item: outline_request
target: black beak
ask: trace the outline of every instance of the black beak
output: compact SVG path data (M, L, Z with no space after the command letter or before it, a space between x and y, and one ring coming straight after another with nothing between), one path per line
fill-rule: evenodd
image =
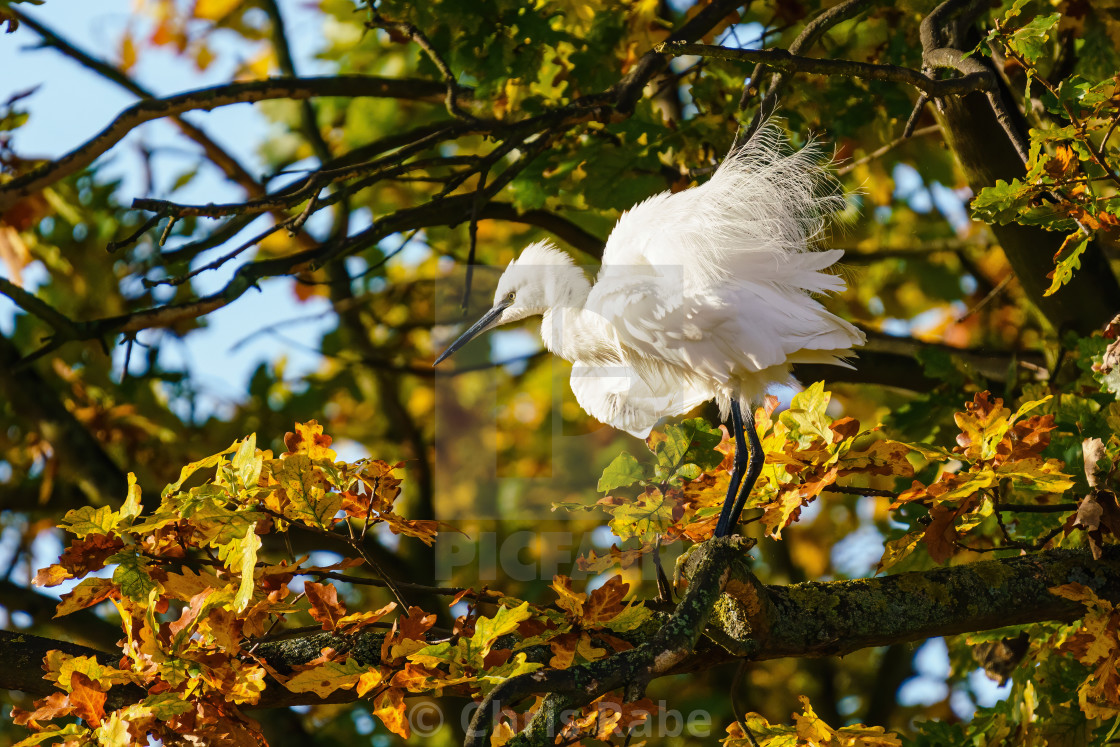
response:
M433 366L437 365L462 347L472 339L489 328L511 304L511 301L504 301L489 311L445 350L434 362Z

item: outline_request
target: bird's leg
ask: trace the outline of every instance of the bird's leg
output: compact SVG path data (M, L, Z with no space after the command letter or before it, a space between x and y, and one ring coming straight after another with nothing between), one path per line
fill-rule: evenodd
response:
M757 434L752 410L748 407L744 420L745 429L750 447L749 466L744 483L731 514L731 526L736 525L747 500L752 492L755 483L761 472L765 456Z
M653 551L653 556L656 572L656 580L659 593L659 600L670 604L673 602L672 587L667 578L661 561L660 554L662 536L659 532L655 538L655 543Z
M737 400L733 400L731 404L732 426L736 442L733 468L727 495L720 514L714 536L718 537L727 536L735 522L732 515L737 518L739 512L733 512L737 499L745 468L747 464L748 447L744 440L744 425L740 406ZM753 418L751 418L752 430L753 434Z

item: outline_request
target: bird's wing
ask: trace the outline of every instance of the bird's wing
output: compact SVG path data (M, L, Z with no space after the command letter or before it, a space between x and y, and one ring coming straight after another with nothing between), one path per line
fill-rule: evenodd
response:
M738 270L780 271L786 255L799 255L810 250L824 230L829 216L843 209L845 202L839 186L823 166L826 156L818 144L810 143L795 153L785 142L780 129L772 122L764 123L750 140L728 156L705 184L676 193L667 192L651 197L623 214L608 238L603 255L603 267L680 266L686 289L708 288Z
M777 129L768 124L740 150L732 154L706 184L682 192L655 196L623 214L607 241L601 270L585 306L613 335L624 360L639 376L650 378L647 368L667 366L720 388L746 376L787 367L807 350L839 355L863 338L858 329L829 313L810 295L843 289L843 279L826 271L841 257L842 251L810 251L828 214L844 203L835 191L821 188L825 178L819 150L809 146L793 154L779 146Z
M694 383L674 376L669 370L655 371L646 370L641 376L633 367L620 364L613 365L593 364L577 361L572 365L571 388L580 406L599 421L644 439L661 418L683 414L713 397L712 392L696 387Z

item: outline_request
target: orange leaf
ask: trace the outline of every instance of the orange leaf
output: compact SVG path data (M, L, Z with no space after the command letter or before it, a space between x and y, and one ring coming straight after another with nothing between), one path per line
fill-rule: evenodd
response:
M346 617L347 613L345 606L338 599L336 587L330 584L321 584L313 582L306 582L304 589L311 606L310 615L323 625L324 630L333 630L342 618Z
M570 616L577 619L582 617L584 603L586 595L572 591L571 580L568 576L556 575L550 587L558 594L557 605Z
M295 432L290 432L285 435L284 442L288 451L280 456L285 457L299 453L305 453L313 460L325 459L334 462L337 458L337 454L329 448L332 442L332 437L323 433L323 427L313 419L304 424L295 423Z
M70 573L62 566L58 564L53 564L45 568L40 569L36 575L33 582L35 586L51 587L55 586L72 577Z
M406 707L403 698L403 692L396 688L389 688L374 699L372 714L377 716L390 731L405 739L409 738L411 733L409 723L405 716Z
M71 692L69 698L70 703L73 708L73 713L81 718L89 724L95 726L99 725L105 714L104 707L107 696L90 679L80 672L75 672L70 676Z

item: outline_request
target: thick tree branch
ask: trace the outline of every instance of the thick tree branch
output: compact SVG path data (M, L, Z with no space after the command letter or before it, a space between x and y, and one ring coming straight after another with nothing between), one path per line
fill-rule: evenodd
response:
M1104 599L1120 600L1120 548L1108 547L1099 561L1088 550L1058 550L870 579L777 586L763 585L751 574L744 559L736 553L728 575L717 572L724 558L708 556L699 545L685 567L691 593L702 594L705 578L723 590L709 619L699 596L687 596L672 616L657 618L651 625L621 636L642 646L572 670L542 670L506 682L493 700L507 703L516 696L544 692L569 703L583 702L644 675L660 676L706 669L737 658L755 660L843 655L864 648L1044 621L1072 622L1084 613L1080 604L1051 594L1049 588L1069 583L1084 584ZM348 654L365 667L379 665L384 632L365 632L344 638L323 632L260 644L254 652L282 674L319 656L326 645ZM84 647L20 633L0 631L0 657L20 665L0 668L0 688L24 691L41 697L54 687L40 676L42 657L51 649L96 656L115 667L118 659ZM312 694L290 692L270 681L259 708L325 702ZM117 705L126 705L137 692L112 690L111 697ZM357 698L351 690L333 692L327 702L351 702ZM551 656L546 645L528 653L531 661ZM692 638L698 629L715 644ZM707 627L694 625L707 618Z
M119 627L97 616L90 609L59 617L54 617L59 600L7 580L0 580L0 605L10 614L14 611L22 611L30 616L37 631L52 630L105 652L115 651L117 642L124 636Z
M490 202L479 209L478 216L480 220L486 219L501 220L529 225L546 230L580 251L597 259L601 258L604 245L604 241L573 222L555 213L541 209L519 211L513 204L501 202Z
M1060 550L856 581L810 582L783 587L760 586L741 564L735 567L727 592L718 602L708 634L731 654L756 660L798 656L824 656L843 655L864 648L1044 621L1070 622L1084 614L1081 605L1050 593L1049 588L1070 583L1086 584L1104 599L1120 599L1120 549L1114 547L1097 563L1088 551Z
M1053 259L1064 237L1036 226L1009 223L990 226L1027 296L1055 330L1071 329L1086 335L1104 324L1115 315L1120 286L1097 240L1093 241L1081 256L1081 268L1056 294L1044 295L1050 283L1046 275L1054 269ZM998 90L936 100L935 116L974 193L995 185L1000 179L1008 182L1025 176L1024 148L1026 125L1017 109L1005 105L1008 95L1001 85ZM923 56L929 66L946 66L968 72L985 63L975 57L963 58L962 49L976 44L976 34L968 36L966 20L986 5L965 0L951 0L936 7L921 23Z

